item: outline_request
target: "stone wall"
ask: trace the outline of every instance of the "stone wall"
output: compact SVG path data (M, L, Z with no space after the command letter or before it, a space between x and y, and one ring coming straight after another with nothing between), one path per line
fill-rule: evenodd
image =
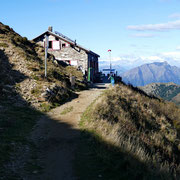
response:
M85 50L78 48L80 47L70 45L70 44L60 39L59 38L60 46L60 50L58 50L48 49L48 53L53 54L55 56L56 60L69 61L71 61L71 64L75 65L78 68L82 69L82 70L85 75L85 71L89 70L88 69L88 55ZM42 46L44 46L45 38L41 38L38 43ZM51 35L49 37L49 41L57 41L56 37L55 37ZM63 44L67 44L66 45L64 48ZM76 64L77 61L77 66Z
M60 49L58 50L54 50L51 48L48 49L48 53L53 54L57 60L65 61L72 65L73 65L82 70L83 74L88 74L88 68L91 67L91 79L93 80L96 73L98 73L98 56L92 52L91 51L87 51L77 46L71 45L70 43L66 42L59 38L52 35L49 35L49 41L59 41L60 45ZM40 38L36 40L37 43L43 46L44 46L45 39L42 35Z
M73 47L65 47L63 48L59 51L48 50L48 52L54 55L57 60L70 61L71 61L71 64L73 64L78 67L82 68L83 72L84 71L88 69L88 54L83 50L76 47L72 48ZM76 64L77 61L77 66ZM75 62L72 62L73 61Z

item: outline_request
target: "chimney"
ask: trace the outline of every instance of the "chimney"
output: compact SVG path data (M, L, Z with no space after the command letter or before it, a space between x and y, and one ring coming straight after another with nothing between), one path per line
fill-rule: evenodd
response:
M53 31L53 27L51 26L49 26L48 29L48 31L52 32Z

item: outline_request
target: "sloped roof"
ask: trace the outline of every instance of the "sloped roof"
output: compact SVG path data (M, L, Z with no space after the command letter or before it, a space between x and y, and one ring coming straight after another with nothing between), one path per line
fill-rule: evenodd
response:
M45 31L45 32L41 34L33 39L31 40L35 41L42 36L46 35L44 34L51 35L52 35L66 42L68 42L68 43L80 48L81 49L85 50L86 52L94 55L100 57L99 55L88 49L83 47L84 46L82 46L78 44L77 43L66 36L63 35L63 34L51 32L52 31Z

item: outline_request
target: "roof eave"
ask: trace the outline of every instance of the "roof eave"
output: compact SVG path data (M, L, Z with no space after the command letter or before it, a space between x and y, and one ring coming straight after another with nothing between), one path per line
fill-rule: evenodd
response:
M93 52L92 51L85 48L80 45L70 41L54 33L50 31L45 31L45 32L36 37L37 38L32 39L32 41L34 41L40 37L46 34L47 33L55 36L59 38L64 41L76 46L86 51L86 52L94 55L100 57L99 55Z
M40 37L44 34L48 33L50 31L45 31L45 32L36 37L32 39L32 41L36 41L34 40Z

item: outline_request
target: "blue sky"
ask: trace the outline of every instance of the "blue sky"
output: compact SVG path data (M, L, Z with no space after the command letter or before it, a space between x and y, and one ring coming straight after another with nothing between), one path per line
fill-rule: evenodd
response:
M112 49L112 58L115 67L116 63L129 68L148 62L159 61L168 61L170 64L180 66L180 0L0 0L0 21L5 24L8 25L21 35L31 39L37 36L47 30L48 26L53 26L53 29L59 31L72 39L76 39L77 43L90 49L97 53L101 56L101 61L105 61L108 60L108 49Z

